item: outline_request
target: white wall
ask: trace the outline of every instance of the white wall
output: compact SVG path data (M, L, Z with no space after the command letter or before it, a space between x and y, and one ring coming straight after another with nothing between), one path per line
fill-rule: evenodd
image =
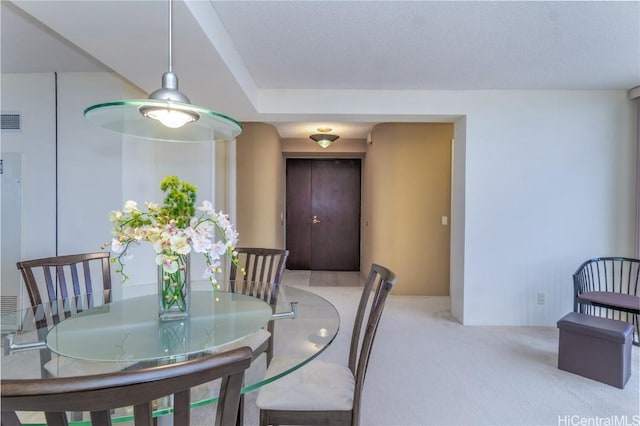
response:
M110 240L110 224L108 220L108 212L118 206L122 197L120 182L123 174L122 161L122 137L112 132L101 130L84 118L83 112L88 106L107 100L117 100L126 95L121 80L108 73L58 73L58 251L58 255L99 251L103 243Z
M162 202L163 195L159 188L160 181L167 175L175 175L198 186L198 201L214 199L213 144L186 144L151 141L125 136L96 127L82 116L85 107L102 102L145 97L139 90L110 73L59 73L57 90L58 158L58 254L100 251L102 244L111 239L111 225L107 217L110 211L122 208L125 201L131 199L143 206L144 201ZM3 150L21 149L25 151L23 171L25 177L23 209L23 244L22 259L55 255L55 83L53 74L2 75L3 111L25 110L25 130L19 142L13 142L3 133ZM127 262L127 272L131 277L130 284L155 282L156 274L153 251L147 243L133 249L134 257ZM204 260L194 255L194 279L199 279L204 268ZM35 126L32 116L41 113ZM114 283L120 283L120 277L114 274ZM30 133L36 127L39 133Z
M465 216L465 185L466 135L466 118L462 117L454 122L454 140L452 154L452 164L451 224L450 265L450 286L451 308L452 315L461 322L465 323L464 312L464 274L465 236L464 232Z
M480 102L474 102L467 116L466 156L464 308L464 322L471 324L552 324L572 308L572 274L581 262L592 257L612 255L632 255L633 243L635 154L632 105L622 92L532 92L497 94ZM537 293L545 294L545 305L536 305Z
M55 154L56 150L55 119L55 74L1 74L2 91L0 96L2 113L17 113L22 115L22 130L18 132L3 131L0 136L2 153L11 152L22 154L22 251L16 247L18 258L42 257L49 255L55 250Z
M2 180L3 189L8 192L3 192L1 209L2 219L2 249L0 256L2 260L1 284L0 295L5 296L16 296L16 304L28 298L20 281L20 275L15 263L23 259L48 256L54 253L56 248L55 231L56 216L55 205L55 156L56 148L54 107L55 103L55 74L1 74L1 84L0 109L3 114L21 114L21 131L1 131L0 142L5 171ZM20 174L14 176L9 173L13 170Z

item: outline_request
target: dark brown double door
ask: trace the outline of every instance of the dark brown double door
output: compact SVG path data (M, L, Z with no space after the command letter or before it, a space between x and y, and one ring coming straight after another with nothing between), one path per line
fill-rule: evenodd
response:
M288 159L286 166L286 203L287 207L286 232L287 248L290 252L287 262L287 269L347 271L360 271L360 210L361 188L361 159Z

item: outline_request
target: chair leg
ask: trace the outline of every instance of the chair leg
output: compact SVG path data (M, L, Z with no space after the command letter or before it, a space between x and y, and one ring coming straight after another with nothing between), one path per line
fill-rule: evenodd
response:
M238 412L236 420L236 426L243 426L244 422L243 418L244 416L244 403L245 395L241 393L238 408Z
M260 413L259 426L268 426L269 424L269 420L268 411L264 410L260 410Z
M4 426L21 426L22 424L19 419L15 411L2 411L1 418L1 425Z
M266 363L267 369L270 364L273 357L273 349L271 345L270 345L267 350L266 353Z

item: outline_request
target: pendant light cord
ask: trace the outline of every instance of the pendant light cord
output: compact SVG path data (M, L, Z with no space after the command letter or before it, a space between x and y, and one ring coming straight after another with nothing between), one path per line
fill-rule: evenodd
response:
M173 0L169 0L168 27L168 62L168 72L172 73L172 18Z

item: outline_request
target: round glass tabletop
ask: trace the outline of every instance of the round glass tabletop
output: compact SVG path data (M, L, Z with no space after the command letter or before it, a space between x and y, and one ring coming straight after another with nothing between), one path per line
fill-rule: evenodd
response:
M191 308L189 316L183 320L159 321L157 310L157 295L149 295L120 300L95 308L84 311L55 325L47 334L46 343L49 349L59 355L87 361L119 362L146 361L165 358L183 358L188 355L215 349L219 346L235 342L256 332L266 325L272 314L271 307L262 300L241 294L218 292L212 297L211 291L194 291L191 295Z

